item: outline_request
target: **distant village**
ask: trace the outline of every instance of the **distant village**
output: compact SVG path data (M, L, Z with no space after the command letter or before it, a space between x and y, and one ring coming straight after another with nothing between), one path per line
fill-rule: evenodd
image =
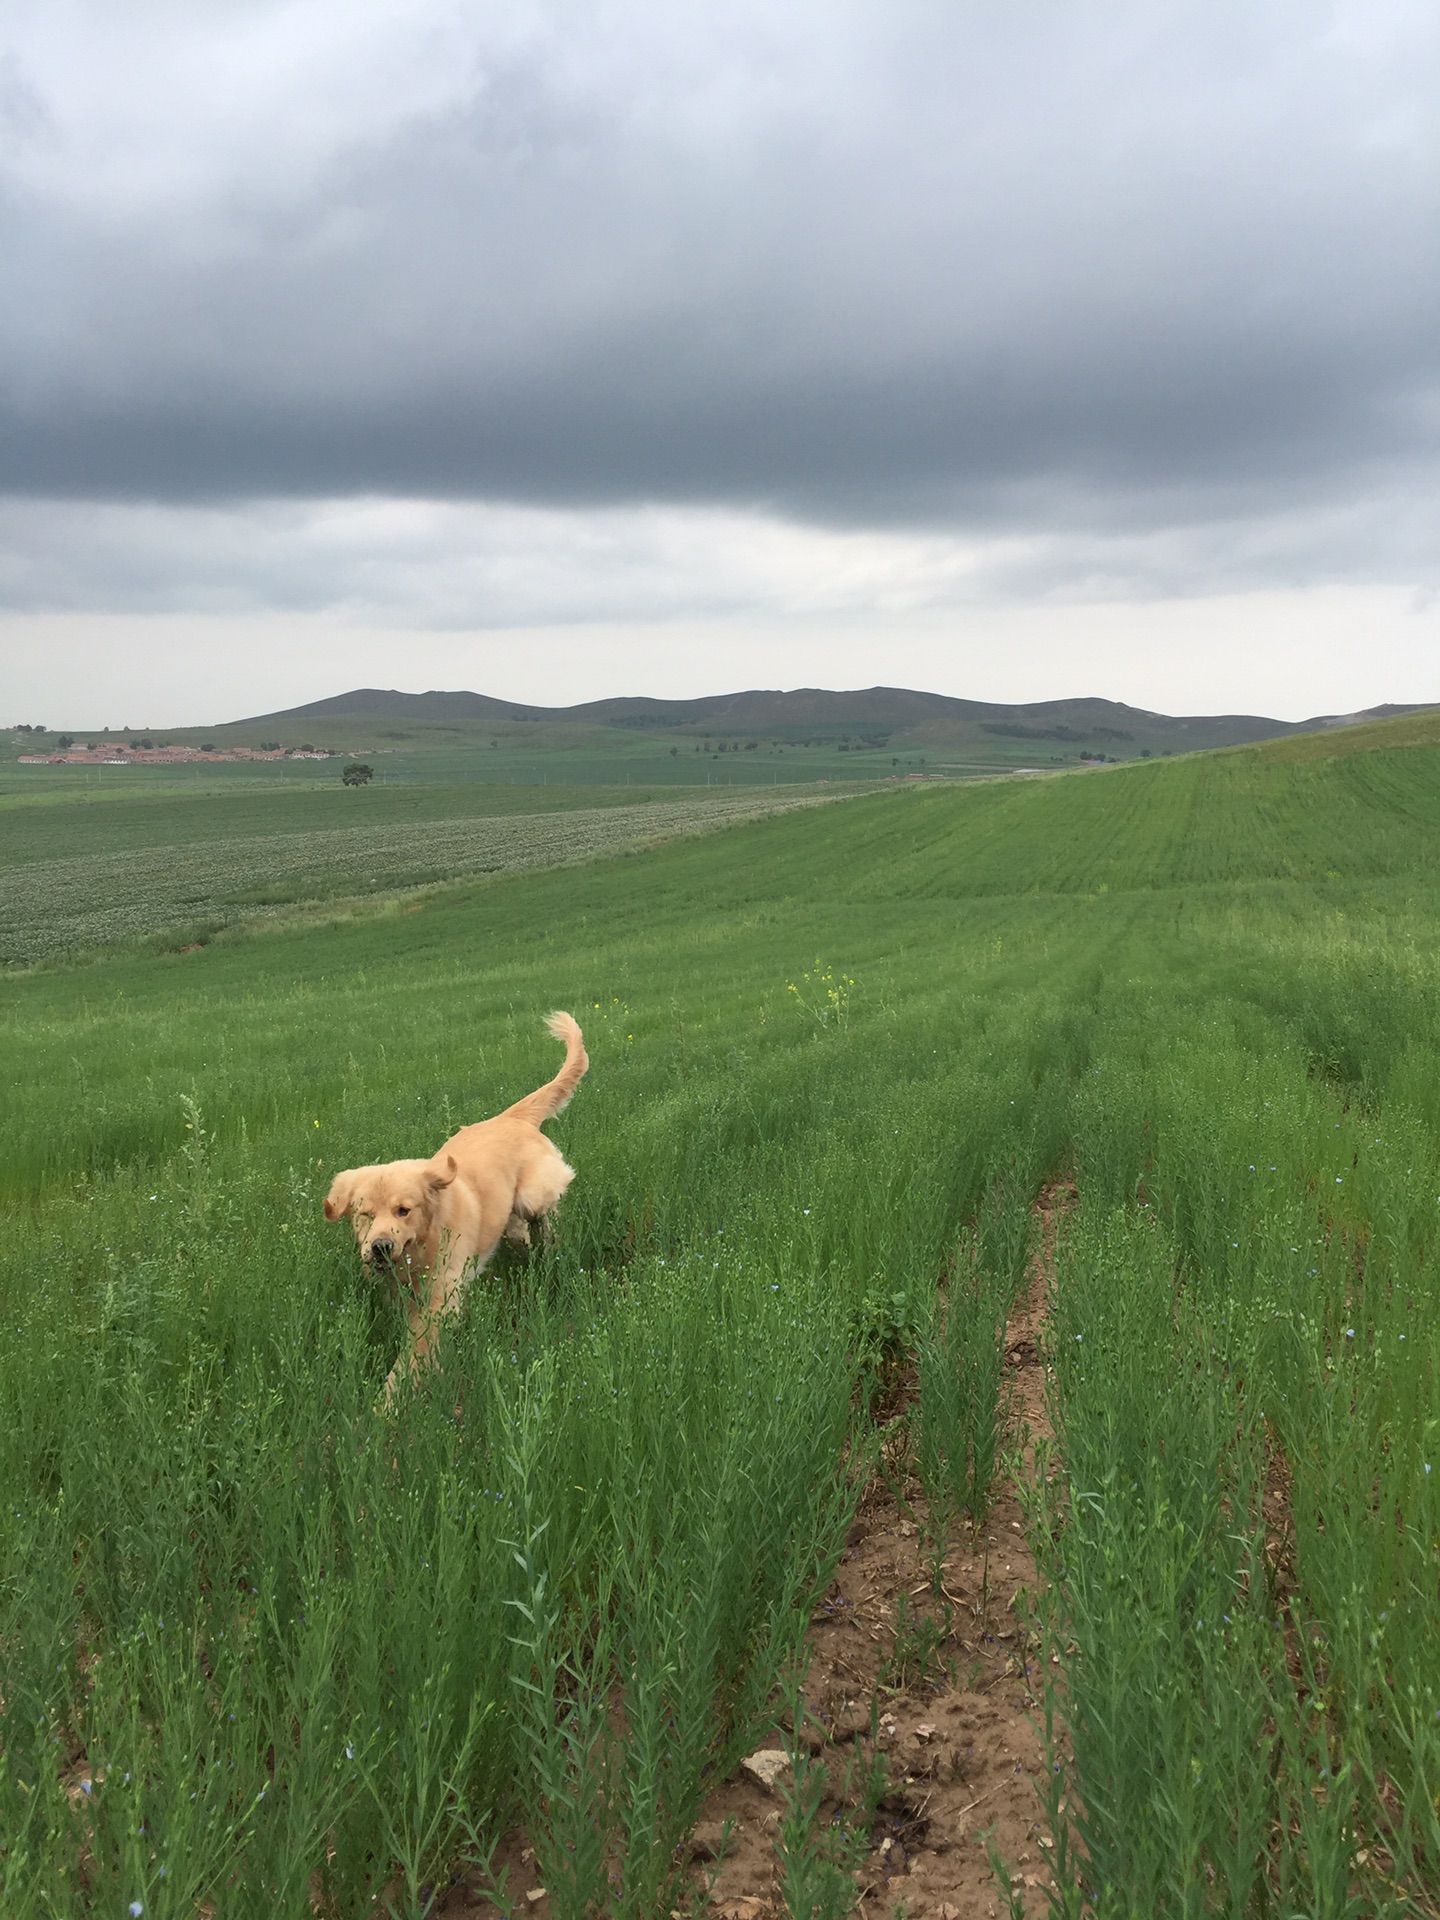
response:
M124 766L133 764L176 765L203 763L271 761L325 761L338 756L335 750L305 744L294 748L268 741L257 747L221 747L207 743L196 746L158 743L152 738L80 740L61 734L52 749L18 755L19 765Z

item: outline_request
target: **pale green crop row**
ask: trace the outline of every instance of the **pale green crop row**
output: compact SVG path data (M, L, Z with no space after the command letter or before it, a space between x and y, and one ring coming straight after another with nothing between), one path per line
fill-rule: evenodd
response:
M772 789L719 789L674 800L439 822L371 824L306 832L285 832L98 855L79 853L6 873L0 879L0 965L35 964L109 944L206 935L223 925L275 916L298 903L371 895L484 875L586 861L818 802L815 794ZM76 816L76 834L84 831L84 815Z

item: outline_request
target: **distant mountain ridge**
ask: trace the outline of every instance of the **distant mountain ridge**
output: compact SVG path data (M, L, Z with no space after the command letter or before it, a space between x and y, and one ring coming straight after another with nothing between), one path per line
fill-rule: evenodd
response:
M956 749L987 740L1110 752L1118 756L1247 744L1426 710L1424 704L1382 704L1359 713L1317 716L1297 722L1245 714L1171 716L1096 697L1021 703L992 703L910 689L879 686L861 690L756 689L678 700L641 696L612 697L565 707L542 707L463 690L412 693L366 687L232 724L249 729L341 720L463 728L469 726L644 730L681 736L745 734L784 739L853 737L870 743Z

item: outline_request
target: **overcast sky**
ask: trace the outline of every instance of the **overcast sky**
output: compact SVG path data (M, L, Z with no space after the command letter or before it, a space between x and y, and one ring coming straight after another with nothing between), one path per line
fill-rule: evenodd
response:
M0 31L0 718L86 726L216 721L362 685L461 686L536 702L768 685L901 683L994 700L1099 693L1156 709L1304 714L1440 696L1440 11L1431 0L1049 0L733 0L526 4L465 0L3 0Z

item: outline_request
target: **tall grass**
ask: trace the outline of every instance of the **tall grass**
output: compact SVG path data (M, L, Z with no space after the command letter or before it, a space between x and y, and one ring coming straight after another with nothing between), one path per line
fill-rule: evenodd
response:
M1060 1258L1052 1336L1057 1431L1068 1474L1047 1499L1049 1630L1073 1746L1081 1879L1098 1911L1368 1915L1424 1912L1440 1872L1434 1781L1440 1771L1440 1689L1430 1657L1440 1620L1434 1571L1435 1301L1440 1140L1403 1098L1412 1073L1383 1021L1360 1062L1364 1098L1315 1060L1303 995L1274 1023L1242 1000L1172 1021L1163 1052L1121 1025L1075 1098L1082 1210ZM1434 996L1405 998L1409 964L1387 984L1404 1005L1411 1043L1435 1050ZM1295 958L1300 981L1323 970L1326 948L1318 936ZM1378 934L1370 956L1378 990L1390 941ZM1337 968L1353 964L1349 938L1329 950Z
M975 1225L963 1235L946 1283L936 1289L915 1343L918 1395L915 1412L916 1462L933 1523L942 1526L961 1510L982 1521L989 1507L1004 1423L1003 1380L1007 1324L1021 1284L1032 1241L1031 1197L1048 1168L1031 1154L1023 1157L987 1188Z

